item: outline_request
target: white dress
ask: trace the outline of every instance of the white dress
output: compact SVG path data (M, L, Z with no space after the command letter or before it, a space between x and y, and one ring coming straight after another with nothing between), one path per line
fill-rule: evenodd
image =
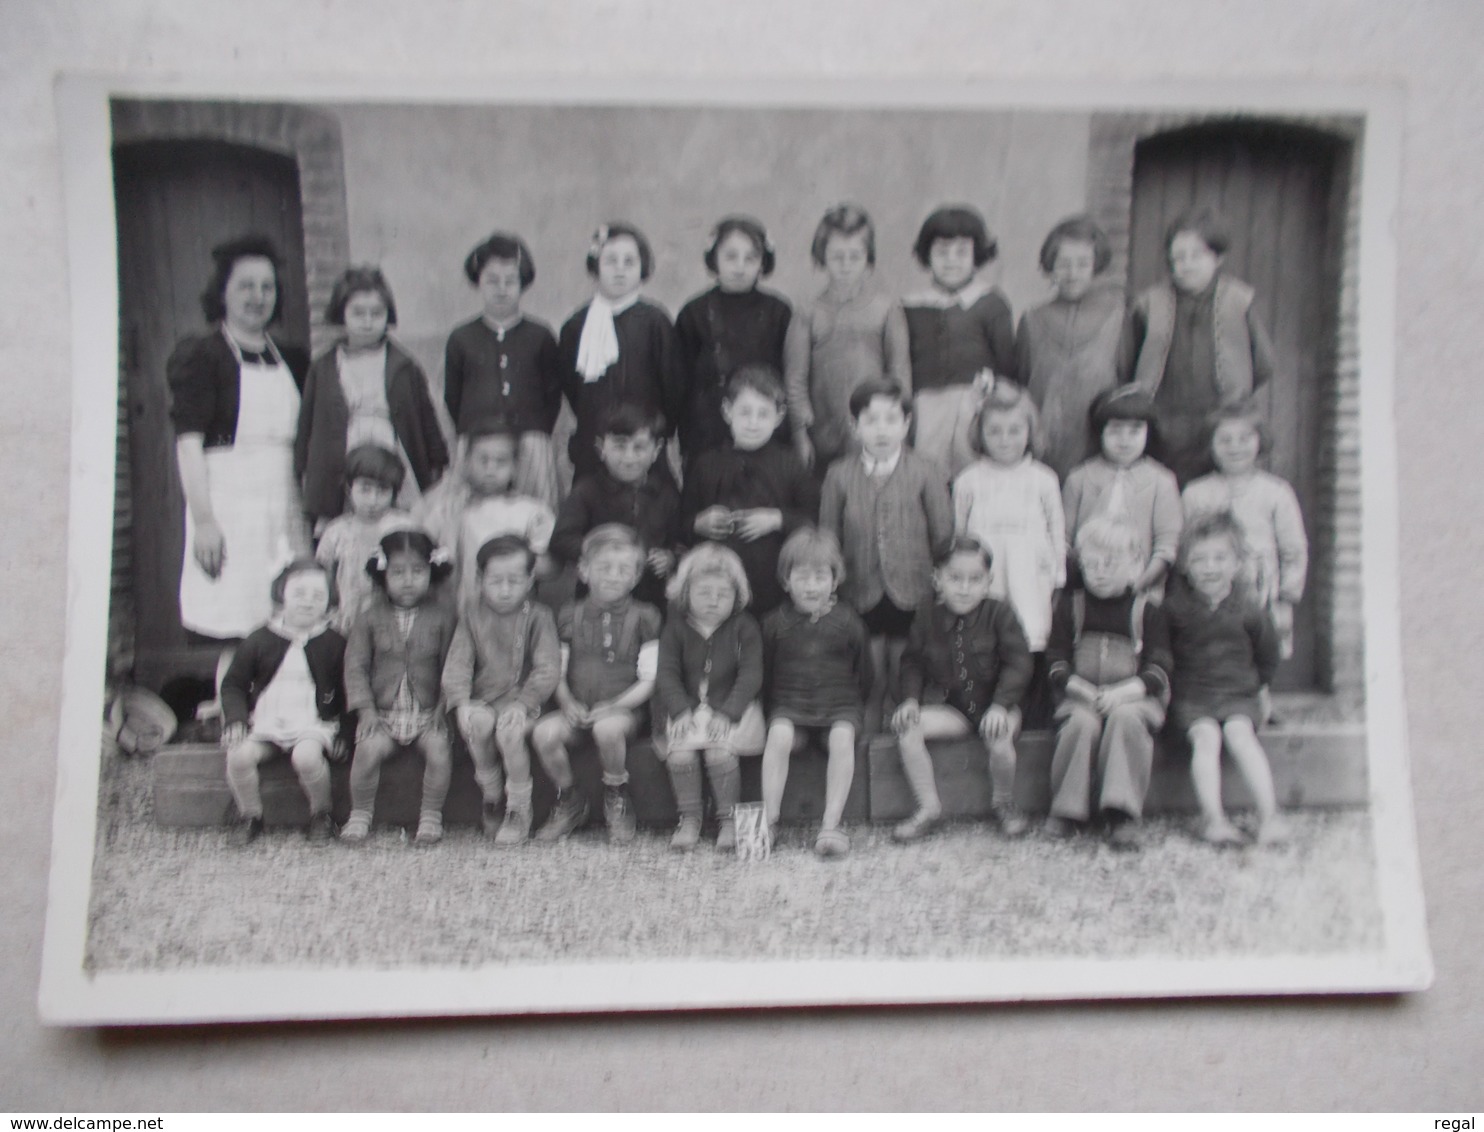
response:
M187 506L184 555L180 588L181 622L186 629L215 638L241 638L267 621L272 613L270 590L274 571L288 556L307 553L308 537L293 471L293 447L301 398L290 369L269 340L270 364L245 361L236 343L227 337L239 363L239 409L234 444L204 451L210 501L224 540L224 560L220 574L214 580L201 569L193 553L195 524Z
M1054 471L1029 456L1009 468L983 458L962 471L953 484L955 531L974 538L990 548L993 555L991 596L1009 601L1026 634L1032 652L1044 652L1049 634L1053 593L1065 584L1066 534L1060 487Z

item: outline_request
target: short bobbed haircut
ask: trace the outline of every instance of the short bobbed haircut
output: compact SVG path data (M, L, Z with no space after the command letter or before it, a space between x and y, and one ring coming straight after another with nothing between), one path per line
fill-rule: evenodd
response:
M899 384L888 380L869 379L858 384L851 393L848 402L849 411L852 419L857 420L875 399L884 398L900 406L905 416L910 417L912 411L911 398Z
M615 402L604 409L598 416L596 435L599 441L608 436L632 437L642 432L648 432L658 441L665 435L666 422L663 413L633 402Z
M945 567L953 557L963 554L970 554L979 558L988 570L993 570L993 553L989 545L974 537L965 535L958 535L953 538L943 552L935 559L934 568L939 569Z
M636 226L624 221L614 221L600 226L594 233L586 258L586 270L589 275L596 278L601 251L606 245L622 238L631 238L639 251L642 281L648 280L653 273L654 258L651 246L647 238Z
M642 563L645 556L645 547L638 533L629 525L613 522L598 525L586 534L582 541L578 564L588 564L601 553L614 549L629 551Z
M936 241L965 238L973 240L975 267L983 267L997 256L997 240L991 235L981 213L969 205L959 204L941 207L932 212L922 224L913 247L913 254L923 268L929 267L932 246Z
M378 444L361 444L351 449L345 457L344 480L347 490L357 479L369 479L388 489L395 495L403 486L406 470L400 458L394 453Z
M784 543L778 558L777 573L779 580L786 585L789 573L800 566L821 566L830 569L836 587L845 579L845 564L840 544L833 534L819 527L806 525L795 530Z
M226 315L224 295L228 283L237 263L244 259L259 258L268 260L273 267L276 287L275 304L269 320L270 324L277 321L281 312L283 259L276 246L268 237L260 234L248 234L227 241L212 248L213 271L200 297L201 307L206 321L213 323L221 321Z
M1038 456L1043 450L1044 436L1039 411L1027 389L1006 378L996 378L983 402L973 417L969 439L971 449L981 457L988 455L983 438L984 423L991 414L1004 413L1017 413L1026 421L1028 436L1027 455Z
M476 554L476 569L481 575L491 560L519 555L525 559L525 569L528 574L534 569L537 559L537 554L526 539L518 535L504 534L490 539L481 545Z
M390 559L396 554L411 554L429 566L431 584L436 585L449 577L453 569L449 556L438 548L427 532L414 528L403 528L388 533L380 539L378 552L367 561L364 569L375 585L385 592Z
M740 233L754 245L760 257L760 275L765 277L771 274L776 265L776 255L774 247L762 223L754 218L746 215L736 214L722 219L713 230L703 256L704 265L713 274L717 274L717 254L720 244L734 233Z
M1074 540L1074 550L1079 559L1085 555L1098 552L1127 559L1136 564L1143 558L1144 549L1138 531L1128 520L1121 516L1102 514L1093 517L1079 527Z
M860 206L850 203L840 203L827 210L817 225L811 244L811 258L818 267L823 268L826 263L826 250L829 239L836 235L848 237L864 233L867 264L874 266L876 259L875 230L869 214Z
M666 596L673 609L683 616L689 614L690 588L697 580L707 577L722 577L730 583L735 595L734 613L740 611L749 605L752 598L751 589L741 559L729 548L717 542L703 542L686 554L680 561L666 588Z
M1090 243L1094 252L1094 275L1101 274L1111 263L1112 251L1108 236L1090 216L1083 214L1066 218L1053 227L1043 242L1039 254L1039 261L1042 271L1049 275L1054 269L1056 257L1063 242L1075 242Z
M325 320L331 326L345 326L345 308L352 297L358 294L373 293L379 296L386 307L388 327L395 326L397 319L395 302L389 285L379 268L370 265L350 266L337 278L325 309Z
M1175 217L1166 228L1164 246L1167 260L1174 240L1179 234L1188 232L1198 235L1211 251L1218 256L1224 255L1230 247L1230 232L1225 220L1217 209L1210 205L1186 210Z
M1126 384L1104 391L1095 398L1089 410L1089 420L1094 437L1100 437L1105 425L1114 420L1141 421L1149 425L1152 441L1156 422L1156 413L1152 397L1142 388L1133 384Z
M749 390L771 400L782 410L787 404L787 398L782 379L777 370L765 364L753 364L739 367L727 381L723 399L727 404L735 401L742 392Z
M1221 425L1228 422L1241 422L1252 428L1259 438L1259 456L1268 453L1272 446L1271 432L1265 415L1255 401L1249 398L1231 404L1220 406L1209 414L1205 421L1205 446L1208 450L1213 448L1215 434Z
M325 578L329 595L328 609L338 608L339 597L333 571L313 557L302 556L293 559L276 575L270 586L270 598L275 607L282 607L288 582L294 577L302 574L317 573Z
M1182 569L1187 566L1190 554L1198 543L1215 539L1224 538L1230 541L1240 562L1245 563L1251 554L1245 534L1240 522L1229 509L1221 509L1198 514L1185 525L1180 541L1178 561Z
M463 271L471 285L477 285L485 266L492 260L516 263L520 287L523 292L533 284L536 274L532 256L524 240L512 233L497 231L472 249L464 260Z

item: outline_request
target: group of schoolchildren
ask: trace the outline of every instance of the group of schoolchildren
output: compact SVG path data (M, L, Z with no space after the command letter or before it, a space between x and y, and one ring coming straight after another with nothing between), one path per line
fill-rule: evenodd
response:
M1110 260L1106 236L1085 216L1056 225L1040 254L1055 295L1014 326L1005 296L979 279L996 245L973 208L945 207L926 218L914 252L931 279L927 292L898 302L871 285L876 233L863 210L844 204L825 213L810 250L829 284L801 311L758 286L776 255L762 224L736 215L716 226L703 257L717 284L670 318L640 294L654 264L647 239L624 223L598 229L586 262L596 293L555 335L520 309L536 271L524 241L498 232L473 250L463 267L483 310L448 337L443 392L460 443L452 468L423 375L387 335L396 308L379 270L353 267L339 280L328 313L346 338L315 365L304 391L297 456L306 507L318 522L317 558L292 562L274 583L275 618L241 644L223 682L224 744L243 842L262 831L257 765L286 750L311 803L311 840L332 839L328 760L350 745L339 720L354 718L350 815L338 838L357 843L370 834L381 764L414 746L426 762L416 842L440 840L455 727L475 766L486 832L502 847L565 838L590 817L569 754L583 737L597 747L609 840L634 839L627 747L647 730L670 775L680 819L670 844L683 851L699 844L708 781L722 850L735 846L741 758L759 755L767 828L777 825L792 756L813 736L827 752L825 807L813 849L828 858L850 851L842 821L860 737L892 731L918 808L892 832L903 843L927 836L943 818L928 742L977 735L986 749L996 822L1009 838L1030 829L1013 796L1020 726L1055 726L1049 838L1097 828L1115 848L1134 848L1161 728L1189 743L1203 839L1225 845L1248 839L1221 808L1220 753L1228 751L1255 799L1259 842L1287 835L1257 731L1269 715L1268 687L1290 644L1308 554L1294 491L1258 466L1268 433L1250 395L1272 372L1271 350L1246 285L1220 272L1227 242L1214 213L1181 216L1167 235L1171 279L1128 304L1098 279ZM574 410L571 491L564 491L550 437L564 398ZM532 750L558 791L543 825L532 828ZM555 613L534 596L570 566L577 596ZM358 433L361 401L374 400L382 432ZM680 449L665 459L672 424Z

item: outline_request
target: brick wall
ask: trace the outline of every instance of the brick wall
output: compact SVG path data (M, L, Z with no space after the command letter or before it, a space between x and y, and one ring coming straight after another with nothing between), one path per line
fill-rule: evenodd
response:
M1282 117L1272 122L1320 130L1347 144L1333 187L1332 214L1345 218L1340 238L1333 239L1325 277L1337 280L1331 312L1335 332L1321 369L1328 381L1321 400L1319 470L1323 490L1312 518L1316 546L1312 547L1309 598L1317 612L1319 669L1324 687L1346 706L1360 709L1364 692L1364 628L1362 606L1358 318L1359 170L1363 124L1356 118ZM1089 212L1108 235L1114 252L1108 275L1126 283L1128 277L1136 144L1145 138L1202 123L1230 120L1230 115L1154 114L1094 114L1090 127L1087 195Z

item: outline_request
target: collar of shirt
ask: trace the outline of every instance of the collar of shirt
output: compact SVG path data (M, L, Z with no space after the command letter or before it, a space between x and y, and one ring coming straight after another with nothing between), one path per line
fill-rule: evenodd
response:
M936 287L903 299L904 306L944 309L956 306L966 310L990 291L989 285L981 279L975 278L956 292L948 292Z
M888 459L875 459L863 450L861 454L861 460L867 475L884 477L891 474L899 464L903 450L899 449Z

